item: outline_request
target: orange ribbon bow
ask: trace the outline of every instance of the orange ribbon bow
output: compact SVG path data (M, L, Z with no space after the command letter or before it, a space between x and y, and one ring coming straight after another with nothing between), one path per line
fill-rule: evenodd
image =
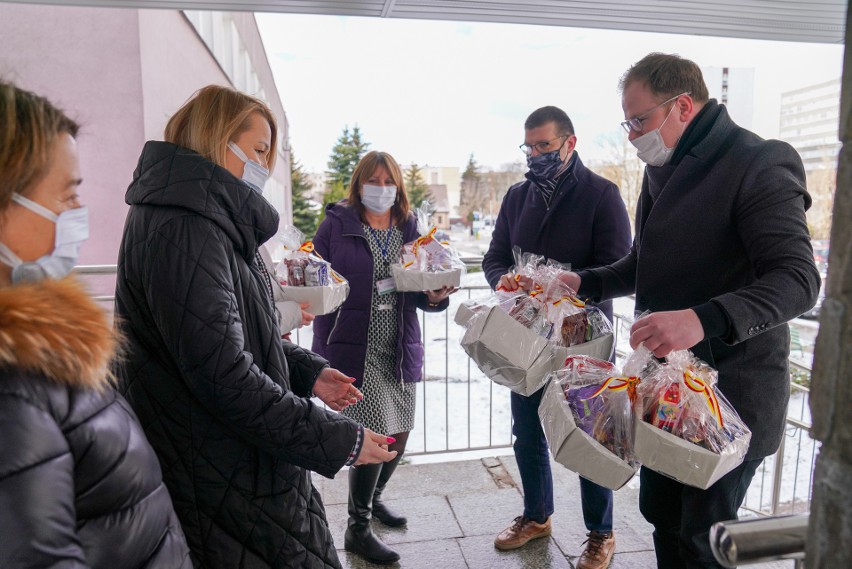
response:
M697 393L703 393L711 413L716 419L719 427L724 427L724 424L718 399L713 388L702 379L689 370L683 372L684 382L689 389Z
M593 399L601 394L608 389L612 391L627 391L630 401L634 402L636 398L636 390L637 386L640 382L640 378L635 376L614 376L606 379L598 390L585 400L586 401Z

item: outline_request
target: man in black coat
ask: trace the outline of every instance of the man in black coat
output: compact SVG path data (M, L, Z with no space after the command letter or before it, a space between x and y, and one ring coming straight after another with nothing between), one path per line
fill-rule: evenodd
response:
M647 166L637 209L635 243L627 256L608 266L564 275L563 279L583 296L604 300L636 292L636 312L653 312L635 322L631 331L631 347L644 343L658 358L687 347L719 371L719 388L752 431L750 447L743 463L706 490L691 488L644 467L641 472L640 510L654 527L654 541L659 568L718 567L709 546L709 529L714 522L735 518L758 464L778 449L783 432L789 395L789 321L814 305L821 281L814 263L805 214L810 203L801 159L792 147L780 141L765 140L733 123L725 107L710 99L700 69L695 63L675 55L650 54L631 67L621 80L624 126Z

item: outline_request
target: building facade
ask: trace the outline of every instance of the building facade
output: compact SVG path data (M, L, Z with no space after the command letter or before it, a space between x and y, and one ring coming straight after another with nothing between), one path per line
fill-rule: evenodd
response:
M0 3L0 77L47 97L82 125L78 143L83 179L79 194L90 211L90 239L81 251L80 265L102 265L115 264L127 210L124 195L146 140L162 140L166 120L198 89L209 84L227 85L261 98L269 104L279 121L279 154L276 167L264 193L285 220L291 219L290 165L287 121L252 13L239 13L68 7ZM112 283L98 283L96 292L111 293Z
M754 78L755 70L751 68L711 67L700 67L711 98L715 98L720 104L725 104L730 115L737 124L752 131L754 120Z

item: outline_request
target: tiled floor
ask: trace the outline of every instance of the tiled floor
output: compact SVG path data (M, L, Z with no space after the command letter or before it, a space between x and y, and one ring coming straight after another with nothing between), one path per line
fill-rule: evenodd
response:
M531 542L526 547L510 552L497 551L493 545L494 537L522 512L522 498L517 466L512 455L472 460L400 466L384 494L388 504L408 517L408 527L393 530L374 521L373 528L380 538L399 552L402 558L397 566L407 569L563 569L573 569L586 532L581 519L578 476L560 465L553 463L556 512L553 517L553 535L549 538ZM638 512L638 489L629 485L616 492L614 513L617 551L610 569L654 569L655 563L650 527ZM342 550L347 514L348 477L342 471L333 481L314 475L314 482L323 496L332 532L343 567L349 569L370 569L378 567ZM792 561L748 566L755 569L792 569Z

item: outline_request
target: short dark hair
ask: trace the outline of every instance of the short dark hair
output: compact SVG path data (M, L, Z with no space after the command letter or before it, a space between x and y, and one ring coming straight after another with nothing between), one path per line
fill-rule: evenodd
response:
M11 202L13 193L24 195L47 174L52 156L51 151L52 145L59 135L67 133L75 139L80 126L61 110L44 97L18 87L11 82L0 80L0 189L0 211L4 211Z
M637 81L642 81L654 95L664 99L688 92L696 103L703 104L709 100L709 93L700 68L697 64L676 54L650 53L630 67L619 80L619 89L622 93L631 84Z
M557 134L561 136L575 134L573 123L565 112L559 108L554 106L546 106L538 109L529 115L525 122L524 126L525 130L535 129L551 122L555 123L557 130Z

